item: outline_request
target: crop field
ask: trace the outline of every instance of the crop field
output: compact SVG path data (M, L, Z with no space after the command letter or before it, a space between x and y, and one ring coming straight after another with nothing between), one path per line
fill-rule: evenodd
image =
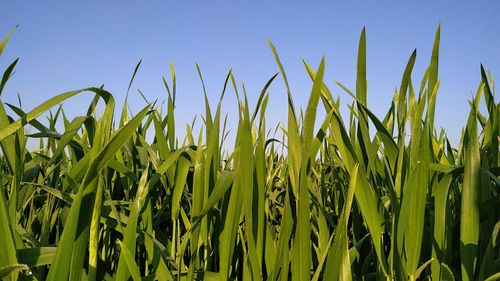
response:
M246 90L238 87L230 71L217 105L211 109L199 67L200 87L206 108L200 120L202 127L187 126L182 134L175 131L176 87L175 71L171 66L171 77L164 79L167 111L152 102L136 114L129 114L127 102L118 106L112 94L99 86L58 94L28 112L13 104L0 102L0 279L5 280L381 280L495 280L500 278L500 177L499 145L500 105L495 99L493 74L481 66L475 79L481 81L469 104L471 108L458 145L454 148L443 130L435 128L435 106L439 88L438 69L440 30L438 26L427 71L418 81L411 74L417 56L416 50L410 55L398 86L384 116L376 116L367 105L366 50L365 30L361 32L358 49L356 85L354 91L338 83L353 98L351 103L343 104L323 81L325 68L324 59L316 69L303 62L313 84L305 110L294 107L293 95L275 47L269 42L279 72L266 82L255 106L248 104ZM265 127L270 84L283 82L283 100L287 100L287 119L278 127ZM221 107L227 91L235 92L238 98L238 123L232 149L224 150L228 130ZM69 119L60 103L77 95L94 96L85 115ZM4 71L0 86L0 95L15 69L17 59ZM348 116L339 114L342 106L350 108ZM11 33L0 44L1 55ZM37 143L36 149L28 149L27 141ZM326 115L317 118L317 111L324 108ZM103 104L102 112L96 110L98 103Z

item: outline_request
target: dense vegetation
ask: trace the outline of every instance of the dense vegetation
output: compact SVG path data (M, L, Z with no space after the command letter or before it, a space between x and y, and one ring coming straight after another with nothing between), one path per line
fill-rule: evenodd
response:
M264 87L253 112L248 104L246 92L240 92L230 71L217 107L212 109L204 92L206 110L200 131L194 133L189 125L182 141L176 136L174 112L176 95L175 73L171 67L171 82L164 81L168 94L167 111L164 115L153 102L132 117L128 112L126 102L117 114L114 97L103 88L90 88L64 93L49 99L28 113L13 104L0 103L0 140L2 152L0 159L0 276L5 280L349 280L495 280L500 277L500 187L499 134L500 108L494 97L494 84L491 75L481 67L481 81L476 95L470 102L470 113L459 146L454 148L444 133L434 127L435 103L439 86L438 73L439 33L438 27L429 66L418 89L414 87L411 75L417 52L411 54L398 89L384 118L376 117L367 106L365 31L361 34L358 53L356 88L353 92L341 85L353 98L348 121L339 114L340 103L323 82L324 60L316 71L304 62L313 84L305 113L295 108L286 76L274 46L269 43L280 70ZM281 137L266 128L265 113L269 95L267 88L280 74L287 90L288 116ZM239 117L234 149L228 154L222 149L227 131L221 111L224 92L232 87L239 98ZM48 111L74 95L89 94L95 95L85 115L68 120L63 107ZM16 59L6 70L0 83L0 95L16 64ZM327 111L320 128L314 128L319 105ZM25 144L30 137L40 142L39 149L30 151ZM98 101L104 101L103 113L95 114ZM36 133L26 134L25 125L30 125ZM9 38L10 34L0 44L0 55ZM484 102L485 113L478 111Z

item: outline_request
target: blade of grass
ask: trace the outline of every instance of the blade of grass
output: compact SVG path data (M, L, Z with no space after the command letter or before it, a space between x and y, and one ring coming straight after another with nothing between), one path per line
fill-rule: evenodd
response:
M477 104L474 103L471 110L467 124L466 131L464 135L464 155L465 159L461 202L460 239L461 269L463 280L474 280L477 260L477 252L479 240L480 209L480 193L481 189L480 182L480 157L477 130Z

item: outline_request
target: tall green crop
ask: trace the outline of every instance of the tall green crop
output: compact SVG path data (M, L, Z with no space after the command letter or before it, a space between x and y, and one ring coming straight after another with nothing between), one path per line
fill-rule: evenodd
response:
M493 280L500 278L500 162L499 158L500 104L495 102L493 75L480 67L481 80L458 146L452 147L446 135L434 127L435 106L440 83L438 72L440 30L438 26L428 68L416 89L412 72L418 52L410 54L401 82L385 115L381 119L371 111L368 102L365 29L360 34L357 63L356 88L352 91L340 83L336 84L352 97L347 121L340 113L341 102L325 83L326 61L322 59L317 69L303 62L313 85L305 112L295 107L292 92L275 46L269 41L279 71L265 83L254 107L250 106L246 88L240 88L232 72L228 73L216 107L211 109L200 68L197 64L205 106L201 126L187 125L184 139L179 140L175 127L176 79L174 67L170 65L170 79L162 79L168 96L166 113L152 102L133 116L129 115L127 100L121 107L118 121L114 96L103 88L91 87L54 96L28 112L11 104L0 102L0 279L9 280ZM287 104L286 123L270 129L266 121L269 86L282 77ZM224 144L228 131L221 107L227 93L233 91L237 97L237 127L232 152L227 153ZM85 114L68 120L63 107L52 109L72 96L89 94L94 97ZM4 72L0 85L0 97L17 64L17 58ZM98 117L94 110L99 100L105 101L104 113ZM29 150L26 143L39 141L39 150ZM1 55L12 32L0 44ZM133 73L129 89L139 68L140 62ZM25 126L31 126L34 133L26 134ZM327 114L317 115L321 106Z

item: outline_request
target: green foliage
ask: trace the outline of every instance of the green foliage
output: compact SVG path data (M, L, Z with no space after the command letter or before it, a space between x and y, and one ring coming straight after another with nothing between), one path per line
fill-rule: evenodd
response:
M180 146L175 127L176 78L174 68L170 65L171 81L163 80L168 95L166 115L152 102L133 117L129 115L126 100L121 110L120 119L115 121L115 102L112 94L101 88L92 87L56 95L28 112L9 104L0 102L0 279L5 280L354 280L493 280L500 277L500 161L498 156L500 105L495 101L493 76L481 67L481 81L458 147L452 147L445 134L434 129L435 104L439 86L438 71L440 30L438 26L428 69L417 92L413 87L412 72L417 56L416 50L412 53L404 70L400 86L384 118L379 118L369 109L366 58L366 34L363 28L359 43L355 92L338 83L353 99L348 122L340 115L340 104L324 82L325 62L323 58L317 70L303 62L313 84L305 113L295 108L287 78L275 47L269 42L279 70L263 87L254 110L250 111L245 88L240 89L232 72L228 74L216 108L211 110L200 68L196 66L203 89L206 110L197 136L192 125L186 126L186 135ZM288 109L283 136L269 134L265 120L270 86L279 75L284 80ZM223 147L227 133L221 110L225 94L231 85L238 99L238 122L233 152L227 153ZM63 106L53 113L51 109L67 99L80 94L94 94L86 115L67 120ZM0 84L0 96L17 63L17 58L5 71ZM29 151L25 145L29 138L40 140L40 149ZM100 98L105 102L104 114L97 118L95 107ZM321 104L327 113L319 121L317 113ZM12 32L0 44L1 55ZM37 131L32 134L25 134L27 124ZM140 61L134 70L129 89L140 66ZM486 112L480 112L483 96ZM48 124L43 124L41 116L48 116Z

